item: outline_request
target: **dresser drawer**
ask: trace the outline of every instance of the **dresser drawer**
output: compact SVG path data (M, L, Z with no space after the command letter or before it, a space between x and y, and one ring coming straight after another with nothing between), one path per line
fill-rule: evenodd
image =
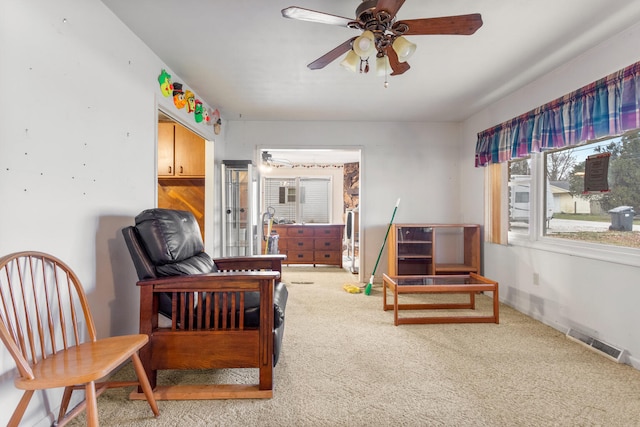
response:
M309 238L288 238L287 241L287 249L294 251L314 251L314 240Z
M311 227L299 226L291 226L287 227L287 238L304 237L313 237L314 233L314 231Z
M284 239L280 238L278 240L278 247L280 251L280 253L286 253L284 252L288 247L289 243L288 239Z
M328 237L341 238L342 234L343 226L320 226L315 228L314 232L314 236L317 238Z
M337 251L341 250L342 246L342 241L338 239L332 238L315 238L314 241L314 250L319 251L317 250L324 251Z
M287 250L287 258L286 263L290 263L294 264L296 263L311 264L314 262L314 251L307 251Z
M320 264L324 264L341 265L341 253L334 251L314 251L314 262Z

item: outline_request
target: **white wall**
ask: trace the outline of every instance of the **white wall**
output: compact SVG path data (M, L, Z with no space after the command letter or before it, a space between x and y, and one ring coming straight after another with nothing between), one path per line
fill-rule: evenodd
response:
M159 94L156 78L164 64L97 0L5 0L0 3L0 76L4 85L0 103L0 229L0 254L27 249L49 251L72 265L85 285L101 336L138 331L138 294L135 274L120 232L141 210L156 205L156 107L167 102ZM461 126L450 123L254 122L224 122L221 136L203 135L215 141L215 166L209 184L219 176L219 159L256 158L256 146L328 148L357 147L362 149L361 178L362 272L371 273L397 198L401 200L395 222L483 222L483 170L473 168L476 133L526 111L640 59L639 31L637 27L475 115ZM603 340L626 348L636 357L640 352L640 338L633 332L639 318L631 304L639 299L638 268L531 249L485 245L485 272L500 281L504 300L552 325L578 324L597 332ZM14 408L20 395L13 387L14 364L4 349L0 353L0 392L3 408ZM58 407L58 396L36 394L24 424L35 425ZM215 201L207 201L208 218L220 225ZM532 271L540 273L540 286L534 289L531 283ZM376 276L386 270L386 256L382 257ZM7 410L0 412L0 424L7 424ZM207 160L213 159L213 146L208 145ZM214 187L215 199L219 199L219 186Z
M459 128L457 124L447 123L290 122L253 122L229 121L226 133L226 139L233 142L226 146L226 157L230 159L257 158L257 147L274 146L281 148L361 148L360 182L361 270L366 280L372 271L386 232L397 198L401 199L394 223L435 222L460 222L462 215L460 207L459 154ZM380 277L387 267L386 249L376 271L376 277Z
M138 331L138 292L135 272L120 232L142 210L156 205L156 112L158 105L188 126L189 118L172 110L171 102L160 95L156 76L165 65L98 0L6 0L0 3L0 73L3 83L3 95L0 99L0 196L4 207L0 212L0 254L29 249L50 252L70 264L86 288L100 337ZM308 146L338 148L344 145L363 147L362 178L368 188L362 196L362 210L364 269L371 271L396 199L403 198L396 220L408 222L459 220L458 146L459 132L456 124L378 123L223 123L222 135L214 136L208 129L197 132L216 143L207 145L208 187L220 176L220 159L255 158L256 143L292 147ZM48 425L59 404L59 393L36 393L24 421L24 425ZM14 408L21 395L13 386L14 364L4 348L0 352L0 391L3 407ZM212 198L207 199L207 222L213 222L214 241L207 244L215 255L220 247L215 235L221 221L215 205L220 196L220 186L214 186ZM6 424L9 414L1 411L0 424Z
M627 351L630 355L628 362L640 369L640 335L634 332L640 321L640 312L634 303L640 300L639 269L640 262L625 264L588 258L580 252L559 253L549 248L538 247L506 246L484 243L484 265L486 274L500 283L501 299L510 305L564 332L571 326ZM482 207L484 203L483 168L472 168L477 133L530 110L640 60L640 25L635 25L556 70L486 108L463 123L462 177L463 209L470 222L482 223L484 218ZM539 274L539 285L533 285L533 273Z
M156 111L158 103L173 108L160 94L157 76L165 65L98 0L3 0L0 4L0 75L4 86L0 100L0 200L4 201L0 214L0 255L21 250L38 250L52 253L66 262L76 271L86 290L100 337L138 331L138 292L135 272L120 231L122 227L133 224L133 217L142 210L156 205ZM14 363L2 346L0 350L0 392L3 410L0 414L0 424L4 425L21 395L13 388ZM52 424L45 417L59 406L59 393L35 394L23 425ZM212 130L199 127L199 133L209 139L214 139Z

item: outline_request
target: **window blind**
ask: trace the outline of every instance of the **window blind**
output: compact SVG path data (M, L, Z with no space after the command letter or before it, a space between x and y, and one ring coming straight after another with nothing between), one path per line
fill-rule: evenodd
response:
M274 216L277 220L290 223L330 223L331 191L331 177L317 177L311 178L298 177L294 178L263 178L263 199L265 208L272 207L275 211Z
M330 178L300 178L300 215L302 222L309 223L329 223L329 202Z

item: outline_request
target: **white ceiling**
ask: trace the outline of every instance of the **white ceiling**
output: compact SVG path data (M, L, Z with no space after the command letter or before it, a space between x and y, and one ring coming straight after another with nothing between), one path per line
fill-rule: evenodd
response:
M461 121L485 106L539 77L640 20L640 0L407 0L397 14L398 20L477 13L481 13L484 25L472 36L407 36L419 47L410 60L411 69L402 75L389 77L389 88L383 88L384 77L376 77L374 72L365 75L348 72L339 66L340 59L319 70L309 70L306 65L359 32L351 29L323 24L286 19L281 16L281 9L292 5L352 18L361 0L102 0L105 4L136 34L206 103L220 110L223 118L231 120Z

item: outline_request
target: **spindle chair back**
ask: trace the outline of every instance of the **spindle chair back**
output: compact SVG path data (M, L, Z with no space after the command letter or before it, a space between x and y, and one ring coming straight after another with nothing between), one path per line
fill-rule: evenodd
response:
M9 426L18 426L35 391L64 387L57 425L63 425L87 408L87 426L98 426L98 419L96 398L107 388L140 385L155 416L159 413L148 379L137 352L148 342L148 337L143 334L122 336L98 339L86 295L78 278L69 266L54 256L40 252L25 251L11 254L0 258L0 338L15 361L18 374L14 385L24 393L9 422ZM123 382L113 382L108 379L109 375L131 358L139 381ZM85 390L85 399L67 413L73 390Z

